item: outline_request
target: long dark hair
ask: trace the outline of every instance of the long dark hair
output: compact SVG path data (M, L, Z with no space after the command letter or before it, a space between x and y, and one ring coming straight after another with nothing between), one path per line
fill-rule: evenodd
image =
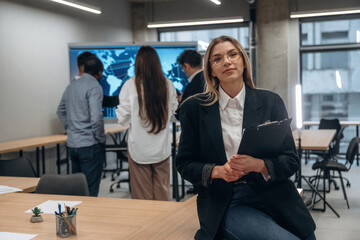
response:
M158 55L153 47L149 46L143 46L138 50L135 62L135 83L138 96L139 108L139 115L144 124L145 127L150 127L149 133L157 134L166 127L168 119L168 83L163 73Z

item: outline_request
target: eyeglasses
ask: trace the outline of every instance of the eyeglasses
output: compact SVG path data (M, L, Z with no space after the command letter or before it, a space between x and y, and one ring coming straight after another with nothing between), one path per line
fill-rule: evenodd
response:
M237 50L232 50L227 53L228 54L220 55L216 55L212 57L211 56L210 63L214 66L218 66L224 63L224 55L229 61L233 62L239 60L241 56L240 52Z

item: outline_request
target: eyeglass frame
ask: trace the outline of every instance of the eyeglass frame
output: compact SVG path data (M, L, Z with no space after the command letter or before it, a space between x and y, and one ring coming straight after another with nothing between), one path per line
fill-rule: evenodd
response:
M221 59L219 64L215 64L215 60L213 63L212 60L213 59L211 59L214 55L210 57L209 61L210 65L215 66L220 66L224 61L224 57L225 55L228 60L228 61L232 62L237 61L242 57L243 57L243 56L240 50L236 49L233 49L224 54L218 55L221 56ZM232 52L237 52L239 54L239 58L232 60L229 55Z

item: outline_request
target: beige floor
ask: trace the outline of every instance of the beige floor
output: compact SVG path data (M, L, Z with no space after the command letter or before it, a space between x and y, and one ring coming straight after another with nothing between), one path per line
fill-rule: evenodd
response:
M351 187L346 189L348 196L350 205L350 209L348 209L341 190L334 190L332 185L332 191L326 195L328 201L340 215L339 219L328 207L325 212L317 211L310 211L317 225L316 234L318 240L360 240L360 167L354 164L350 172L343 174L351 181ZM128 183L121 183L120 188L114 187L114 192L110 194L109 188L112 183L110 173L107 173L106 177L101 182L99 196L103 197L118 198L130 198ZM304 175L313 175L314 171L310 169L313 162L312 160L306 165L303 164L303 171ZM127 177L123 172L119 177L117 175L116 179L122 179ZM182 201L183 201L193 196L192 194L187 194ZM302 187L306 188L305 183ZM338 185L340 186L339 180Z

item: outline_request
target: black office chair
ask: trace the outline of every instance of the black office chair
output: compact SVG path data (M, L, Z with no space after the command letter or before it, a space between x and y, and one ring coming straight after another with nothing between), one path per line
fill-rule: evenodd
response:
M321 177L325 183L326 179L326 173L332 170L337 172L339 176L331 176L334 178L339 178L341 183L341 185L343 192L344 198L347 202L347 206L349 209L349 205L342 175L341 171L342 172L348 172L350 169L354 160L356 154L357 154L358 150L358 146L360 142L360 138L358 138L354 137L350 142L347 149L346 156L346 160L345 164L343 164L339 162L330 160L330 159L322 164L315 165L314 163L313 168L313 169L318 171L317 177L318 175L316 186L317 188L319 185L320 179ZM350 185L351 184L346 185L349 187Z
M87 182L86 177L83 173L78 173L74 174L64 175L50 174L46 174L41 177L36 189L34 193L45 194L66 195L89 196L89 191Z
M19 158L11 159L0 159L0 176L7 176L26 177L38 177L29 159L28 159L24 157L17 157Z
M331 144L327 157L334 158L338 153L339 155L340 147L340 143L343 138L344 137L343 132L345 128L340 125L340 123L339 119L320 119L319 129L335 129L336 133L331 143ZM319 156L321 156L317 158L317 161L323 157L323 152L321 151L311 151L311 154L315 154Z
M321 166L325 164L329 161L336 161L336 157L340 152L340 145L341 141L344 137L343 132L345 128L340 125L340 123L339 119L320 119L319 129L332 129L336 130L336 133L332 141L329 149L327 153L325 154L321 151L311 151L311 154L315 154L318 155L315 162L312 167L312 169L317 169ZM329 179L328 184L329 184L327 192L330 192L330 186L332 182L333 184L335 189L338 190L339 188L336 183L333 179L331 174L330 176L330 172L326 172L326 178L328 178ZM319 176L317 175L309 178L310 182L314 182Z
M111 184L110 187L110 192L114 192L114 188L113 188L116 184L116 188L120 188L122 182L126 182L129 183L129 191L130 189L130 178L129 171L128 167L124 167L125 163L127 163L128 159L127 152L127 146L126 137L128 132L126 131L119 143L119 142L113 134L110 134L111 137L114 143L114 144L109 145L108 143L106 146L106 152L112 152L116 153L116 168L109 169L108 167L104 168L103 173L103 178L105 178L106 171L107 172L111 172L111 181L115 181L115 175L120 176L121 178L121 173L127 172L127 178L121 179Z
M106 173L110 172L111 174L111 181L115 181L115 175L119 176L122 170L124 170L123 167L123 162L128 160L127 159L127 145L126 141L127 131L123 135L121 139L122 140L118 140L116 136L112 134L109 134L113 142L113 144L106 144L105 149L106 152L112 152L116 154L116 167L111 169L108 165L107 158L104 164L103 174L103 178L106 178Z

